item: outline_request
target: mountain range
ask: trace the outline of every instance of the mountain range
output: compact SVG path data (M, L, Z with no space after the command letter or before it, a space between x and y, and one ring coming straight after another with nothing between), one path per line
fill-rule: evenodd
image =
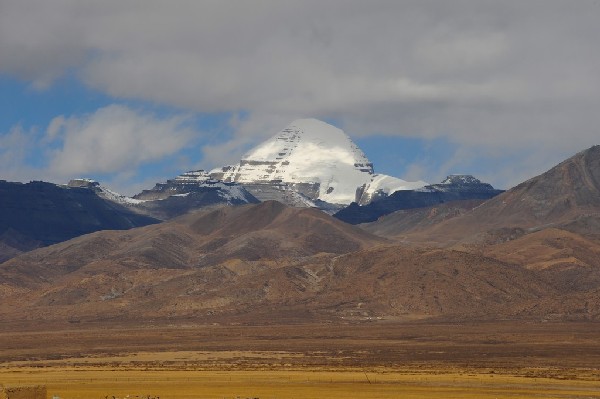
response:
M273 201L237 206L220 206L187 213L164 222L124 231L100 231L26 253L0 264L0 316L4 320L38 319L90 321L95 320L180 319L222 323L235 322L268 323L273 320L295 322L310 320L486 320L511 319L534 320L599 320L600 308L600 145L576 154L550 170L489 199L445 200L426 207L399 210L366 224L352 226L317 209L290 206ZM442 183L417 190L438 195L448 186L471 184L493 190L469 176L453 176ZM160 187L145 195L159 195Z
M409 190L423 187L425 182L410 182L394 177L374 173L373 164L342 130L315 119L300 119L248 152L237 165L227 166L209 171L199 170L186 172L131 197L120 195L98 182L87 178L72 179L67 185L52 185L48 183L4 183L5 201L11 202L0 209L0 261L6 260L23 252L62 241L95 231L110 229L124 229L167 220L205 207L225 205L232 206L275 200L294 207L314 207L333 214L352 202L364 205L387 198L398 190ZM421 194L420 206L427 205L431 195ZM397 206L386 206L383 213L397 210ZM67 213L75 206L79 214ZM111 216L106 212L99 214L100 209L111 210ZM48 201L55 203L51 208L46 205Z
M552 227L597 238L600 233L600 146L594 146L562 162L545 173L530 179L501 194L494 197L459 218L453 218L421 232L399 228L395 231L388 230L388 234L396 235L410 233L413 238L447 243L476 242L488 239L494 236L499 240ZM386 217L388 225L393 218L402 219L402 215L392 214Z

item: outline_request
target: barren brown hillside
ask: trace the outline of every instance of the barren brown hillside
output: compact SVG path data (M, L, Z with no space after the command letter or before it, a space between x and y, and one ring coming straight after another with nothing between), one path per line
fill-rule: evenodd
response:
M528 312L539 313L541 308L549 317L568 318L586 318L597 313L600 281L600 146L595 146L577 154L543 174L527 181L504 193L469 210L470 204L447 204L437 207L393 214L362 227L369 231L388 236L395 236L407 245L431 245L459 250L495 259L500 262L533 271L535 276L550 287L548 294L542 295L536 303L530 303Z
M317 210L292 208L271 201L256 205L222 208L188 215L160 225L128 231L105 231L92 234L23 255L0 265L2 305L3 311L29 318L102 317L157 317L210 314L224 310L232 312L249 308L269 295L269 287L263 284L271 279L277 269L287 267L293 277L295 268L306 264L319 265L338 255L366 248L386 241L335 219ZM287 295L288 289L282 289L295 281L277 283L277 288ZM257 275L262 279L258 287L253 282ZM273 298L274 305L282 298Z
M375 222L361 224L360 227L369 232L384 237L392 237L400 234L404 235L430 229L438 224L465 214L471 211L485 202L485 200L462 200L443 203L435 206L396 211L396 212L383 216Z
M4 320L130 320L191 319L204 322L230 322L244 320L259 324L270 323L274 320L291 322L323 320L405 320L441 319L448 320L545 319L550 312L561 318L596 319L599 309L591 307L583 313L578 312L580 299L592 300L597 293L592 287L583 290L557 286L547 275L518 264L478 254L442 249L414 249L386 243L318 211L289 208L279 204L267 203L235 209L221 209L190 216L156 226L123 232L101 232L24 255L2 265L3 289L2 312ZM261 230L253 230L246 220L254 218ZM325 247L311 244L321 234L326 234L319 243ZM240 224L238 237L231 227Z

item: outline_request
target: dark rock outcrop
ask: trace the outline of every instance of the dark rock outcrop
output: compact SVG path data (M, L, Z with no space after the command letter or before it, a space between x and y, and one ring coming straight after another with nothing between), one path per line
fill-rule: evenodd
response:
M0 181L0 261L4 261L22 252L68 240L81 235L101 230L122 230L157 223L157 219L137 214L118 204L101 198L92 190L85 188L59 186L51 183L36 181L25 184L13 182Z

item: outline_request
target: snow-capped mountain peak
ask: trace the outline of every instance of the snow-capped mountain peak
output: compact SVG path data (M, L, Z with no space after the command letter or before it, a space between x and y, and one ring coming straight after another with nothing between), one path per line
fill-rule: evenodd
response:
M273 137L254 148L242 157L242 161L268 161L288 159L304 161L303 163L325 159L334 159L338 162L350 165L357 163L362 164L372 173L372 166L364 154L341 129L316 119L298 119Z
M354 201L359 201L366 188L373 182L374 174L373 165L358 146L340 129L316 119L298 119L269 139L255 147L243 156L239 164L221 168L211 171L211 176L229 182L236 182L246 184L284 184L290 186L307 197L337 204L348 204ZM397 187L400 179L396 179L393 183ZM390 188L376 187L387 192ZM418 186L424 185L419 182Z

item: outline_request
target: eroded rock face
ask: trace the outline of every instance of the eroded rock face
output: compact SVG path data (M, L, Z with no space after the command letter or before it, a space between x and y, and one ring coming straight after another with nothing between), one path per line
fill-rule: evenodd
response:
M159 182L151 189L142 191L129 200L132 208L160 219L165 220L208 206L223 205L240 205L260 202L245 188L239 184L220 181L215 179L203 170L188 171L165 182Z
M153 189L145 190L141 193L134 196L134 199L143 201L162 200L172 196L185 196L200 192L215 191L223 200L231 205L238 205L257 202L241 185L233 183L229 183L214 179L213 177L203 170L185 172L178 176L163 183L157 183Z

